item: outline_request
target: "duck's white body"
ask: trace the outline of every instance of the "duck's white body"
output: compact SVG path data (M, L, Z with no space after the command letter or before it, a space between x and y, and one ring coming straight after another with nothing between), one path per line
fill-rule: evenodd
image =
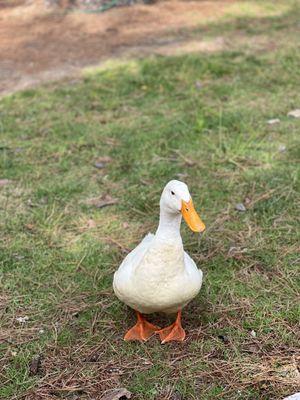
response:
M145 314L157 312L174 313L181 309L197 295L202 285L202 271L198 269L195 263L184 250L180 233L180 227L182 215L178 210L172 210L165 205L163 191L161 202L160 222L156 234L148 234L136 248L128 254L114 276L113 286L116 296L123 302L135 310ZM181 192L181 198L187 202L191 199L186 185L177 181L171 181L177 192Z

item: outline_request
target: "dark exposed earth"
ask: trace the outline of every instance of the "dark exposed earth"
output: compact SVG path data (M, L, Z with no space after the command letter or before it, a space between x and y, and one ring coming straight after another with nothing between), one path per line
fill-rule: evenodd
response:
M49 3L39 0L24 1L20 0L0 0L0 96L7 94L45 82L78 75L84 67L100 65L107 59L141 57L151 54L176 54L180 51L212 51L221 49L223 45L222 38L218 38L210 42L192 38L190 32L202 22L214 21L228 11L235 3L231 0L209 1L162 1L151 4L134 4L130 6L116 7L110 2L110 9L104 12L92 12L93 8L103 5L102 0L91 0L90 6L86 0L81 0L72 7L63 3Z

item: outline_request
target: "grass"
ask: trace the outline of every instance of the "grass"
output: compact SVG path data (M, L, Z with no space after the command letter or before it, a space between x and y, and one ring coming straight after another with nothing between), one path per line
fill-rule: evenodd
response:
M236 15L219 27L206 25L206 35L228 34L245 38L231 50L206 54L192 54L179 57L159 57L130 62L90 74L83 80L45 86L4 98L0 103L1 161L1 177L11 181L0 188L1 212L0 377L0 399L94 398L110 388L125 387L132 392L134 399L279 399L299 388L299 234L299 120L287 116L288 111L300 107L299 74L300 56L297 34L299 15L298 2L284 2L285 12L268 17L268 5L262 18L257 15L241 19ZM154 231L157 225L159 196L164 184L171 178L180 178L189 185L195 204L208 228L200 239L182 227L185 246L204 272L205 280L200 295L184 312L184 322L188 335L186 343L161 346L155 337L145 344L122 342L122 336L135 319L132 313L114 297L111 286L113 273L128 250L133 248L148 231ZM87 201L105 195L119 200L117 204L99 209ZM38 353L41 357L41 367L36 375L29 375L29 365ZM265 35L264 48L258 49L249 45L258 35ZM111 157L102 169L95 169L94 164L100 157ZM237 212L235 203L245 203L247 212ZM270 118L280 118L280 124L267 125ZM15 318L28 316L29 320L22 324ZM153 321L167 322L158 315ZM202 34L203 27L192 35Z

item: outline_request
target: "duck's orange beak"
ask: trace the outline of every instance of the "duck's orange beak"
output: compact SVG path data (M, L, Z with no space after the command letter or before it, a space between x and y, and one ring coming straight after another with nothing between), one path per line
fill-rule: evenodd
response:
M193 204L192 199L188 202L186 202L182 200L182 205L181 212L184 219L191 230L195 232L202 232L206 229L205 225L200 218L195 209Z

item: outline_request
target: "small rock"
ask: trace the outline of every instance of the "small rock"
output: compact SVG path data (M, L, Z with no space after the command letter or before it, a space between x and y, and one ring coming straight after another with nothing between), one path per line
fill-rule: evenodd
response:
M243 203L237 203L235 206L235 208L237 211L244 212L246 211L246 208Z
M296 109L291 111L287 114L287 115L291 117L298 118L300 118L300 109Z
M96 162L94 165L95 168L99 169L103 169L105 167L105 163L101 162Z
M267 121L267 124L272 125L279 123L280 123L280 119L276 118L275 119L271 119Z
M17 322L22 323L22 324L27 322L29 319L29 317L27 316L23 316L25 317L17 317L16 320Z
M203 85L202 84L198 79L195 83L196 90L197 88L198 90L202 89Z
M228 336L224 335L218 335L218 338L223 341L224 344L228 344L230 342Z
M250 335L254 338L256 338L256 333L253 329L250 331Z
M95 167L98 169L103 169L106 165L107 164L111 162L112 160L112 158L108 156L104 156L102 157L98 157L94 164L94 168Z

